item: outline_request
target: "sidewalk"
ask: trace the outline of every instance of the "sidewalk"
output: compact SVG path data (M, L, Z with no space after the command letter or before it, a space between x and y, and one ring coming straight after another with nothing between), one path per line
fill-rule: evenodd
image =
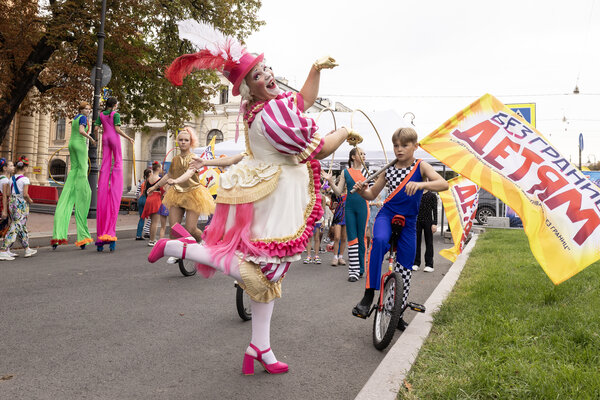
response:
M30 238L30 246L34 248L48 246L50 246L50 241L52 238L54 219L54 214L30 213L28 219L27 225ZM131 238L135 237L139 216L138 212L129 212L126 214L119 213L116 226L117 234L117 238ZM72 216L70 222L68 231L69 235L69 244L74 244L76 240L76 226L74 216ZM96 218L88 220L88 227L91 235L95 240L96 228ZM17 248L21 245L18 239L14 246Z

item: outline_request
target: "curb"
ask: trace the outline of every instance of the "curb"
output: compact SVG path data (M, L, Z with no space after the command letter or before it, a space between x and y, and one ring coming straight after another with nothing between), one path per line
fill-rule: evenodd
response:
M52 237L52 232L41 232L29 235L30 248L49 247ZM137 230L137 225L135 226L124 226L116 229L118 239L128 239L135 238ZM76 231L70 231L68 235L68 245L62 245L67 247L74 246L77 239L77 235ZM14 248L21 248L19 240L15 242ZM95 239L96 231L90 231L90 235ZM94 245L92 242L90 245Z
M461 273L479 235L474 235L464 250L458 257L425 303L426 313L418 313L392 347L355 398L355 400L376 400L396 399L401 386L417 356L420 349L430 332L433 321L432 315L437 311L452 290Z

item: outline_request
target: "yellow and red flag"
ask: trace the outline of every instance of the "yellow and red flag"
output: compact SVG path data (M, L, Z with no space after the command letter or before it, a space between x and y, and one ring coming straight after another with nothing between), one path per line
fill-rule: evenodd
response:
M439 193L447 218L452 237L455 244L453 248L443 249L439 252L442 256L455 263L457 257L462 251L472 227L473 221L478 205L478 194L479 188L476 184L461 176L459 176L448 181L449 189Z
M533 254L553 283L558 284L568 279L596 261L600 259L600 190L575 167L537 130L491 95L486 94L450 119L419 143L425 150L457 172L479 185L502 200L520 216Z

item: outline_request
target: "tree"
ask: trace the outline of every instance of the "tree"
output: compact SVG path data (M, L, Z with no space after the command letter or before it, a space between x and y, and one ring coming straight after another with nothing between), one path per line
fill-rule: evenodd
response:
M179 55L194 51L190 43L178 39L176 21L188 18L209 22L225 33L237 37L240 41L264 23L255 16L262 2L258 0L107 0L104 60L112 69L112 78L108 86L119 100L123 123L140 127L154 117L165 122L167 129L172 130L180 126L187 117L210 108L209 99L216 90L217 77L212 71L202 71L186 78L183 86L175 88L164 78L164 69ZM92 101L93 89L89 74L96 60L96 34L100 16L101 0L46 0L1 0L0 5L0 142L1 144L17 111L26 113L35 111L50 112L55 116L74 115L80 100Z

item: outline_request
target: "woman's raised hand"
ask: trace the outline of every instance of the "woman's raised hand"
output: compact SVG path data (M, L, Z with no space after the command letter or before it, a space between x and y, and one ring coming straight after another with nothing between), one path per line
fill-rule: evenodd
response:
M351 129L347 128L344 128L348 131L348 135L346 140L350 145L355 146L359 144L363 141L363 138L355 131Z
M317 59L313 65L318 72L322 69L331 69L337 66L339 66L338 65L335 60L335 59L330 56L325 56L318 59Z

